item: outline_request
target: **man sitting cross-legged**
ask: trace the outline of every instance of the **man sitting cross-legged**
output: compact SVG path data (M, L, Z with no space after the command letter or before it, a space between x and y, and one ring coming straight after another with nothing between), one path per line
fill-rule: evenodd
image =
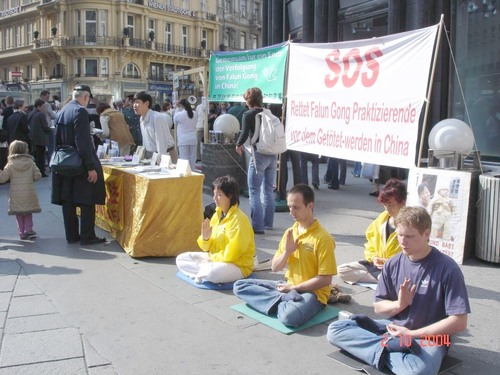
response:
M389 316L391 320L373 320L364 315L352 315L348 320L339 320L330 324L327 335L328 341L378 369L389 368L394 374L437 374L449 343L449 336L465 330L470 309L464 278L462 272L453 259L443 254L428 244L431 228L431 219L426 209L419 207L403 207L394 221L402 252L391 258L384 264L375 295L374 309L375 313Z
M278 282L270 280L248 279L236 281L233 289L235 294L256 310L267 315L276 313L280 322L287 326L298 327L323 309L327 303L330 292L329 286L333 275L337 273L334 253L335 243L332 237L319 223L314 217L314 192L308 185L300 184L295 186L288 192L287 201L290 212L295 221L294 225L286 231L282 238L277 252L272 260L272 270L276 272L288 267L285 276L287 281Z

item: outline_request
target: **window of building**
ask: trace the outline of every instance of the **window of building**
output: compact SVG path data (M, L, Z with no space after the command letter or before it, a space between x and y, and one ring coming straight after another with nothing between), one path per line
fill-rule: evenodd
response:
M155 33L156 27L156 21L153 19L148 19L148 26L147 35L148 39L151 32Z
M21 44L21 39L20 41L21 35L21 27L19 26L15 26L14 29L14 47L19 47Z
M484 0L484 6L472 6L471 3L455 1L453 11L457 22L450 34L454 36L454 51L459 77L458 79L455 73L450 74L451 80L449 108L450 117L461 119L471 126L476 143L476 147L481 153L481 158L485 161L500 162L500 52L498 47L500 43L500 13L493 11L491 0Z
M227 14L231 14L232 12L232 0L224 0L224 12Z
M208 11L207 0L200 0L200 9L202 12L206 12Z
M62 78L63 76L63 69L62 65L58 63L58 64L55 65L52 71L51 79L52 78Z
M127 19L126 27L127 27L129 32L129 36L130 38L134 38L134 16L132 15L127 15L126 19Z
M189 4L189 0L182 0L182 8L185 9L190 9Z
M251 36L252 49L257 49L257 35L253 34Z
M3 48L6 48L4 49L10 48L9 37L9 31L8 29L4 29L3 32Z
M85 43L88 44L92 44L96 43L97 33L97 12L94 10L86 10L85 13L85 28L84 32L85 38Z
M240 0L240 15L243 17L247 17L247 1L245 0Z
M224 45L230 47L232 47L233 42L232 39L232 29L228 27L224 29Z
M183 53L186 54L187 54L188 42L188 27L186 26L182 26L182 45Z
M76 59L75 64L75 76L78 77L84 76L87 77L98 77L98 59Z
M260 5L259 3L255 3L254 5L253 12L253 18L255 22L258 22L260 19Z
M29 21L25 26L25 43L23 44L27 45L31 44L33 37L33 32L32 25Z
M107 22L107 10L99 10L100 26L100 31L99 36L107 36L107 26L106 28Z
M77 35L79 38L82 34L81 29L81 13L78 9L76 12L77 22Z
M134 63L128 63L124 68L123 73L123 77L126 78L140 78L140 75L139 70L136 65L132 64Z
M165 38L166 48L168 52L171 52L172 50L172 24L168 23L166 23L165 26Z
M244 32L240 32L240 49L244 50L246 47L246 33Z
M101 72L101 74L100 72L101 77L109 77L109 62L108 58L100 58Z
M24 78L26 78L30 80L32 79L32 72L33 66L29 64L28 66L27 64L24 73Z
M151 63L149 67L149 79L152 80L160 81L163 80L163 65L159 63Z
M341 2L339 12L339 41L346 41L364 39L383 36L387 35L388 31L388 1L380 1L366 2L353 6L350 1Z
M173 78L172 73L174 70L174 65L169 64L165 64L164 69L164 74L165 80L172 80Z
M207 37L207 31L206 29L202 29L201 32L201 48L206 49L208 44Z
M84 59L84 64L85 70L84 75L85 73L85 77L97 77L98 75L98 60L96 59Z
M81 77L82 75L82 60L79 58L75 60L75 76L77 77Z

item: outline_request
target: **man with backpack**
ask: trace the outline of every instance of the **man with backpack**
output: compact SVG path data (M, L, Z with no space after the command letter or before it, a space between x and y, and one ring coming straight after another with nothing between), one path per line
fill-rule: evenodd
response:
M276 177L277 160L277 156L280 152L273 154L269 152L264 153L259 150L258 138L260 133L256 129L256 117L263 112L263 96L262 92L259 88L256 87L245 90L244 97L249 110L243 113L242 122L242 129L239 138L236 143L236 152L243 156L243 146L247 139L251 140L250 144L252 156L249 166L247 181L248 184L252 226L255 234L264 234L265 229L269 230L273 229L274 214L275 208L275 199L273 189ZM263 206L260 198L262 187L264 190L264 204ZM264 119L258 118L258 123L262 125ZM263 141L260 146L265 146Z

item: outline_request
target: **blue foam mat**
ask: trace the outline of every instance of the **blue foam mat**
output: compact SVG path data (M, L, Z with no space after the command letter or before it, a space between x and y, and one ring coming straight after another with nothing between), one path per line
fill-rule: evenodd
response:
M209 281L204 280L203 279L201 283L197 283L192 279L180 271L175 274L178 278L197 288L201 289L216 290L232 290L234 282L222 283L213 283ZM254 278L253 273L246 278Z
M231 309L241 313L269 327L286 334L291 334L322 323L337 318L339 310L332 306L328 305L321 311L299 327L289 327L282 324L275 315L270 316L260 313L245 303L230 306Z

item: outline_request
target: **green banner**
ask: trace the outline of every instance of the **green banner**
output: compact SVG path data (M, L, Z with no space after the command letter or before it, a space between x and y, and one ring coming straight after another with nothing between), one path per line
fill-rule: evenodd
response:
M250 51L228 52L216 52L210 57L209 68L209 101L243 102L243 95L246 89L253 87L258 87L262 90L265 103L281 103L283 99L283 94L287 56L288 52L288 43L284 43Z

